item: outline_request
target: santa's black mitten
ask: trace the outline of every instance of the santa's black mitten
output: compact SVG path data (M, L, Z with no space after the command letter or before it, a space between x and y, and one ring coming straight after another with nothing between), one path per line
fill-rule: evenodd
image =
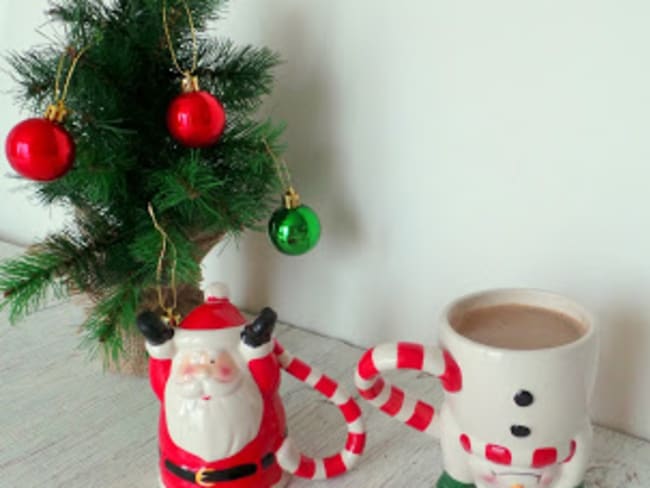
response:
M247 345L253 347L258 347L270 342L277 318L276 312L267 306L261 312L255 320L251 324L246 325L241 335L243 342Z
M171 339L174 335L174 330L165 324L158 315L150 311L144 311L137 317L137 327L150 345L160 345Z

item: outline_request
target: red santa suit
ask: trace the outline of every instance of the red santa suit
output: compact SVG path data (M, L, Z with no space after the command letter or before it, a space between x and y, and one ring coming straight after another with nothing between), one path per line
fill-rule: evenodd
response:
M260 425L257 435L238 451L222 459L203 459L195 453L189 451L175 443L169 430L166 415L165 389L170 377L172 361L177 350L175 343L182 334L187 339L196 330L205 337L213 331L229 330L230 337L238 337L246 321L229 300L215 293L208 296L206 303L193 310L182 322L173 339L159 346L146 345L150 355L150 381L153 390L161 402L161 408L159 425L160 477L162 485L166 488L195 488L199 486L212 486L216 488L268 488L279 482L283 474L275 455L286 436L286 423L284 410L278 390L280 383L280 368L271 342L256 347L240 344L239 349L246 362L248 370L259 390L263 404ZM220 436L219 431L204 432L204 436ZM227 425L228 429L237 429L236 425Z

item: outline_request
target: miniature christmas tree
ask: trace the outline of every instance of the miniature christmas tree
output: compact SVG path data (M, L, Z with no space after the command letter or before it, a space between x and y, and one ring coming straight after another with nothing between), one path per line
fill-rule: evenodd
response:
M147 308L162 313L156 288L160 281L169 286L174 269L178 295L177 309L184 314L199 302L200 262L213 246L226 235L253 229L270 214L270 206L276 204L281 186L269 148L277 153L282 126L253 117L262 100L272 89L271 69L279 63L278 55L265 48L235 46L230 40L212 37L207 26L222 13L226 0L60 0L49 3L48 18L64 27L65 37L58 43L9 56L19 86L18 99L32 113L43 114L53 101L45 121L57 124L67 132L74 143L71 168L64 174L40 178L34 173L33 191L43 205L64 204L74 215L69 227L32 246L24 255L0 264L0 289L5 293L0 307L7 309L12 323L41 308L50 292L60 297L83 292L92 298L93 306L83 327L87 344L104 348L109 357L118 358L140 311ZM195 128L173 110L211 110L203 127ZM33 160L22 158L21 174L32 177ZM200 94L209 100L194 107L182 98ZM171 307L173 299L170 287L165 286L162 298ZM21 137L44 138L43 133L32 131ZM65 112L55 103L65 98ZM68 72L64 97L60 91ZM13 155L20 159L20 148Z

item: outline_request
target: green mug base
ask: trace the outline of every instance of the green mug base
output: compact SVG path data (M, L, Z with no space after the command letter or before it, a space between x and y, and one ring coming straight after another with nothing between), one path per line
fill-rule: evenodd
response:
M443 473L436 483L436 488L475 488L475 484L467 483L460 482L452 478L447 472L443 472Z
M443 473L436 483L436 488L475 488L475 484L460 482L452 478L447 472L443 472ZM584 488L584 483L582 483L575 488Z

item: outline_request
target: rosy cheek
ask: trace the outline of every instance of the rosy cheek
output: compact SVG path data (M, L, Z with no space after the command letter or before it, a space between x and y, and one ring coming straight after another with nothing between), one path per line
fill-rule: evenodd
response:
M231 367L222 365L215 365L212 369L212 374L211 376L219 381L223 382L227 382L232 381L235 375L235 371Z
M211 376L218 381L225 382L233 381L237 376L238 370L237 366L231 356L227 353L222 353L211 363Z

